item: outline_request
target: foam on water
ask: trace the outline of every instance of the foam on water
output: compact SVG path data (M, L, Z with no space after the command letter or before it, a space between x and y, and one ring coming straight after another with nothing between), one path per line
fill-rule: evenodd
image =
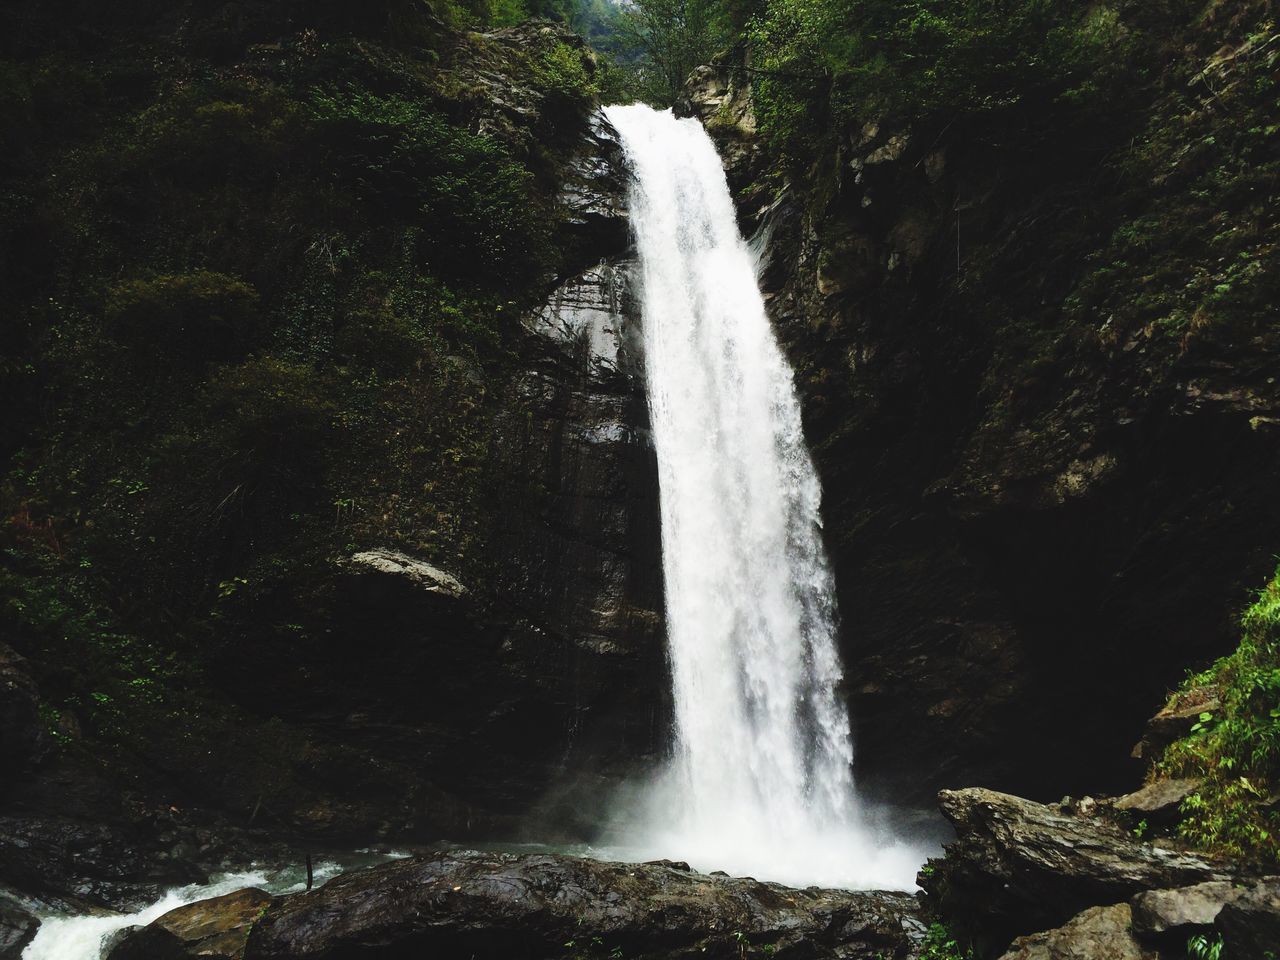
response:
M22 953L22 960L100 960L104 939L116 931L129 926L147 924L175 908L249 887L257 887L273 893L290 893L305 889L305 879L299 869L271 870L252 868L244 871L215 875L208 884L194 884L169 890L156 902L134 913L99 916L79 915L73 916L45 915L35 937ZM325 862L314 865L315 883L321 883L337 875L343 869L336 863Z

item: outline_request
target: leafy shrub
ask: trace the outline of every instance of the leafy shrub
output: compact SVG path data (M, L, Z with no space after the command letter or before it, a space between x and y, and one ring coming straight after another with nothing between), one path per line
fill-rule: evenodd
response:
M1220 709L1204 713L1190 735L1170 745L1157 766L1164 775L1203 778L1202 787L1184 802L1181 832L1187 839L1210 849L1270 865L1280 862L1280 816L1273 807L1272 799L1280 789L1280 570L1242 617L1243 637L1237 650L1202 673L1188 678L1186 688L1214 685L1219 691Z
M954 110L983 111L1010 106L1020 101L1079 96L1098 89L1119 75L1128 34L1113 10L1106 7L1085 7L1062 0L1013 0L1004 4L987 0L858 0L844 5L817 0L773 0L749 30L754 45L755 101L761 128L777 143L798 153L830 126L840 127L889 115L910 120Z
M491 282L496 275L518 282L535 274L546 256L548 241L547 218L534 199L532 175L512 159L496 140L461 129L423 102L396 95L384 96L357 89L314 90L311 105L312 121L341 186L350 190L363 202L376 205L388 213L424 224L420 237L420 256L440 273L477 282Z
M1212 938L1199 934L1188 939L1186 947L1186 955L1189 960L1221 960L1224 953L1224 943L1220 935Z
M335 350L339 357L367 366L383 375L403 375L409 373L416 363L420 363L427 350L427 338L421 327L408 318L382 305L353 311L346 319L335 335Z
M547 90L548 94L564 102L585 104L600 91L595 78L595 65L589 53L558 39L538 56L534 64L534 74L539 86Z
M971 950L962 947L959 942L944 925L937 923L932 923L929 928L922 944L922 951L919 956L921 960L972 960L973 954Z
M229 178L248 183L273 181L279 174L294 144L301 138L301 114L295 101L273 84L238 81L194 83L140 112L132 121L129 139L117 152L120 166L149 181L157 177L199 188L220 186Z
M225 369L208 385L204 401L218 430L215 454L231 459L257 480L288 477L303 483L314 483L313 470L323 451L336 411L327 382L309 365L265 357Z
M106 316L114 338L144 354L157 351L165 358L179 357L190 361L227 360L242 356L252 341L258 321L258 296L253 287L233 277L210 271L196 271L191 273L163 275L147 279L135 279L115 285L107 295Z

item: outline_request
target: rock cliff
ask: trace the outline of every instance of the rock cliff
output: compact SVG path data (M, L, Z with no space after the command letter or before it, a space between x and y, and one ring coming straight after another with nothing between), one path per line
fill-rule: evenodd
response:
M827 540L836 569L861 775L895 797L928 795L942 785L983 784L1047 799L1070 791L1127 789L1141 773L1125 759L1145 717L1188 668L1232 649L1232 616L1271 566L1280 526L1272 494L1280 468L1272 425L1280 406L1274 296L1276 142L1272 131L1274 64L1266 10L1245 2L1192 23L1162 12L1159 55L1165 68L1136 83L1133 109L1080 117L1068 102L1024 104L909 123L873 115L831 132L815 154L784 167L759 137L752 112L750 51L741 50L692 77L682 109L699 116L720 141L745 222L767 231L771 256L765 278L772 315L797 371L810 438L824 483ZM1233 156L1258 138L1254 162Z

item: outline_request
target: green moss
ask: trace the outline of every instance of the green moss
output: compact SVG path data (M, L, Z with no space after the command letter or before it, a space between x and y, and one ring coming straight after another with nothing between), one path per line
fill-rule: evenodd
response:
M1238 650L1188 680L1183 690L1209 686L1217 690L1220 708L1203 713L1191 734L1169 746L1156 768L1163 775L1202 778L1203 786L1184 803L1180 832L1188 840L1213 850L1273 867L1280 862L1280 814L1274 808L1274 799L1280 792L1280 570L1242 617L1242 638Z

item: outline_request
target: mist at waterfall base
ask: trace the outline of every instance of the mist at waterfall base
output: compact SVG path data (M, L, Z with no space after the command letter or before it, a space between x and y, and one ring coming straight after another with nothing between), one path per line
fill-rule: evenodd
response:
M910 888L926 851L895 839L857 799L852 776L853 749L847 712L836 691L841 678L833 583L821 538L820 486L805 443L792 373L771 329L757 281L757 259L740 233L721 160L699 122L634 104L604 110L620 137L632 178L628 205L637 248L645 372L659 477L669 656L676 726L672 759L664 772L614 806L613 851L630 857L683 859L695 867L799 885Z

